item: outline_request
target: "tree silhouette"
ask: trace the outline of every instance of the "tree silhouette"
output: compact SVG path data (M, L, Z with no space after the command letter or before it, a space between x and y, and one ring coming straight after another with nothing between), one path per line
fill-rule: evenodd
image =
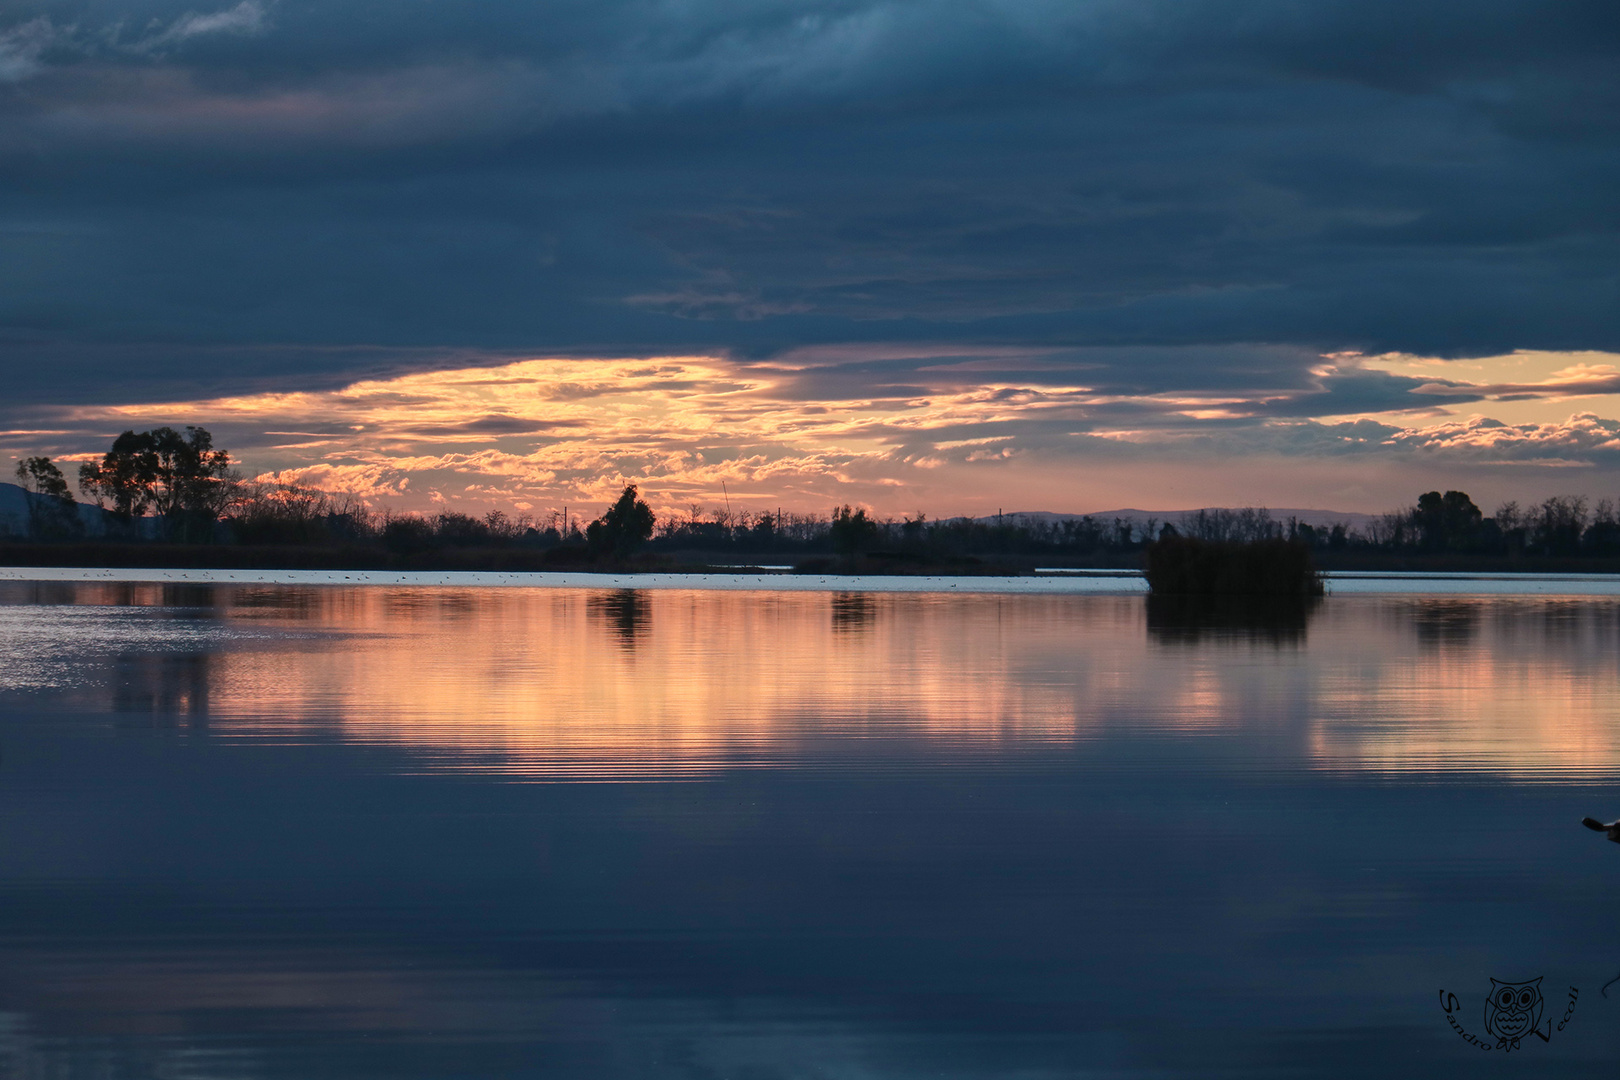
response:
M99 464L84 463L79 469L79 484L81 492L93 500L98 507L110 508L113 513L126 520L146 513L152 502L152 490L156 474L156 457L149 433L126 432L118 436Z
M835 551L845 555L853 555L873 544L879 536L879 525L868 516L864 508L854 509L847 504L835 510L830 527L830 535Z
M626 487L616 502L598 519L590 523L586 530L587 545L593 554L626 557L651 537L657 520L649 506L638 498L637 487L633 484Z
M228 452L213 448L212 436L206 429L188 426L184 435L168 426L141 433L126 431L117 438L100 463L81 465L79 480L81 490L103 508L110 502L112 511L126 520L146 513L149 508L163 518L171 537L204 540L232 496L233 480Z
M16 474L19 484L29 495L27 506L31 534L37 539L56 538L73 534L79 524L76 505L63 474L48 456L23 458L17 465Z
M168 519L187 518L210 524L216 521L231 497L230 457L226 451L214 449L211 434L204 428L187 426L185 436L169 427L156 428L150 433L157 465L153 504L155 511Z
M1581 538L1588 520L1587 500L1580 496L1555 496L1547 499L1534 511L1533 523L1538 542L1546 554L1568 556L1579 552Z
M1423 546L1432 549L1462 549L1477 539L1483 520L1483 514L1466 493L1453 490L1442 494L1436 491L1425 493L1419 497L1415 513L1415 523L1419 530Z
M30 493L71 502L72 498L66 481L60 470L49 457L40 456L21 459L15 470L19 485Z

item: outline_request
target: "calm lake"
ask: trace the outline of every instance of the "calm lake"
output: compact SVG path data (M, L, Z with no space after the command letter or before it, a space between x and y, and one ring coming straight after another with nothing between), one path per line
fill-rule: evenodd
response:
M1620 848L1579 820L1620 818L1620 597L1454 582L1431 595L1348 586L1307 612L1206 612L1156 606L1128 590L971 593L0 581L0 1075L33 1078L535 1077L732 1078L1311 1076L1614 1076L1619 1051L1620 977ZM1530 1004L1493 1007L1493 978Z

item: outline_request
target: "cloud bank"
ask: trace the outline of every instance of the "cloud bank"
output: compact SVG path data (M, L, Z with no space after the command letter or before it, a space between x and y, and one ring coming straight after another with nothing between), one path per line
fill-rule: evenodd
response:
M1572 488L1607 495L1620 479L1620 422L1571 407L1614 404L1615 367L1588 359L1533 381L1436 382L1384 370L1436 363L1407 357L1321 356L1309 379L1291 386L1291 353L1274 350L1272 371L1225 372L1202 392L1160 388L1141 375L1156 363L1174 371L1189 357L1031 352L869 356L853 364L839 352L808 350L754 363L699 356L628 360L550 358L369 379L322 391L282 391L143 405L39 407L0 441L19 455L47 445L67 460L95 457L118 430L201 421L261 479L349 492L394 508L509 509L543 514L567 506L590 511L635 482L666 515L694 504L818 511L851 500L884 512L985 513L1012 507L1097 510L1130 502L1165 509L1187 501L1240 501L1257 472L1307 502L1373 511L1412 498L1424 472L1498 500ZM1561 418L1507 422L1476 410L1544 407ZM1254 357L1254 349L1201 358L1213 368ZM1500 357L1485 373L1526 367L1526 357ZM1393 487L1367 483L1369 473L1388 473Z
M733 380L774 365L785 398L841 410L842 402L930 393L944 356L978 393L1084 393L1087 423L1158 432L1165 401L1200 423L1251 424L1258 446L1289 426L1390 413L1423 430L1449 409L1513 397L1511 377L1488 383L1445 366L1526 352L1609 354L1619 350L1620 9L1599 0L1214 4L1213 0L812 0L417 4L23 0L0 10L0 353L12 409L173 402L311 390L528 358L706 357ZM1022 445L1120 438L1046 417L1077 404L1060 397L1020 417ZM1433 370L1323 359L1348 355L1425 357ZM1520 420L1484 409L1509 426L1560 424L1582 408ZM1612 393L1611 373L1569 375L1593 393Z

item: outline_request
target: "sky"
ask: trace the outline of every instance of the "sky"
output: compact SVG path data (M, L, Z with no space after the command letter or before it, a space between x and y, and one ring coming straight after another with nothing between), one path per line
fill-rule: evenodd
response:
M1383 512L1431 489L1464 488L1481 504L1620 489L1620 7L1609 0L1252 0L548 0L0 1L0 456L90 460L122 429L202 424L248 475L348 490L395 509L592 509L632 482L662 511L699 505L820 512L847 501L890 515L1252 504Z

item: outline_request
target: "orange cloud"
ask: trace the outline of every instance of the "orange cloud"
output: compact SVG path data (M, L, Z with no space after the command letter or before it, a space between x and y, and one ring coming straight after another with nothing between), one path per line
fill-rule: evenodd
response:
M1328 424L1276 406L1320 391L1259 389L1250 395L1150 392L1133 395L1056 382L1034 385L986 370L960 371L956 357L895 396L815 398L805 392L822 374L811 361L743 364L712 356L624 359L536 359L367 379L331 390L246 394L170 403L46 408L5 438L11 446L36 447L28 431L76 432L91 447L125 427L194 423L207 426L259 479L303 484L400 508L450 505L472 512L523 505L537 515L609 502L625 484L637 483L662 515L698 503L744 510L822 511L843 502L863 503L883 513L993 513L1002 508L1090 511L1126 505L1160 508L1258 503L1380 510L1426 485L1469 483L1465 470L1511 463L1518 477L1535 468L1620 464L1620 424L1590 412L1518 423L1431 406L1428 393L1405 397L1421 407ZM1620 377L1598 354L1541 355L1459 363L1476 380L1435 378L1445 363L1414 358L1326 357L1317 374L1324 382L1359 371L1395 373L1392 410L1405 409L1400 389L1432 383L1472 388L1475 404L1490 391L1540 386L1547 395L1581 393ZM1387 469L1382 495L1370 487L1372 462ZM1516 488L1483 497L1526 498L1534 493ZM94 456L59 444L64 461ZM1264 467L1232 469L1238 458Z

